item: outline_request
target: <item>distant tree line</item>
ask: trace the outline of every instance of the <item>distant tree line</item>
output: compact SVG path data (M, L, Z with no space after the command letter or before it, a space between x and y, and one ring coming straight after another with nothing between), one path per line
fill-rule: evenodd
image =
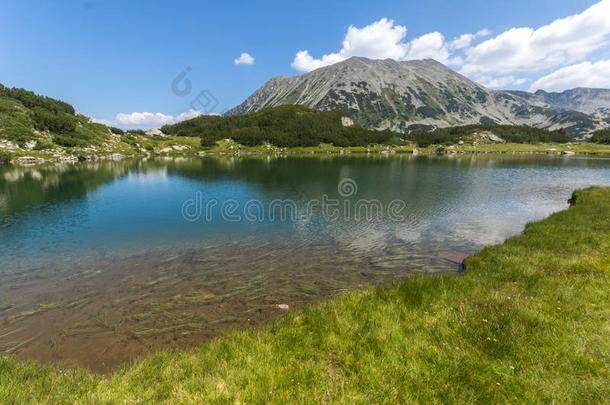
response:
M122 135L124 134L124 131L122 129L115 127L109 126L111 127L108 127L111 132L115 134Z
M267 143L282 147L305 146L316 146L322 143L329 143L338 146L357 146L383 143L392 139L396 135L389 131L378 131L368 130L356 125L347 127L343 126L341 118L346 114L336 111L322 111L312 110L303 106L288 105L263 110L249 115L224 117L218 116L202 116L179 123L162 127L163 132L170 135L185 136L201 136L203 146L212 146L219 140L229 138L243 145L252 146L261 145Z
M249 115L224 117L220 116L202 116L183 122L162 127L163 132L170 135L185 136L201 136L203 146L213 146L218 140L229 138L243 145L253 146L267 143L282 147L303 146L316 146L322 143L329 143L339 146L364 146L372 144L393 143L401 143L398 134L388 131L378 131L368 130L357 125L346 127L342 125L341 118L346 114L336 111L322 111L312 110L303 106L288 105L263 110ZM495 125L469 125L430 130L423 128L400 136L405 141L415 142L420 148L432 145L448 145L457 143L461 140L468 142L476 132L488 131L510 143L565 143L573 140L564 129L552 131L525 126Z
M603 144L610 144L610 129L605 129L603 130L595 131L591 138L591 142Z
M498 125L470 125L445 128L439 128L432 131L413 131L402 138L415 142L419 147L425 147L431 145L449 145L454 144L460 141L467 141L474 133L488 131L508 142L513 143L524 143L528 144L549 142L562 143L566 143L574 140L564 130L548 131L548 130L524 126Z
M71 115L75 115L75 110L71 105L65 102L48 97L38 95L33 92L19 88L8 88L0 84L0 96L4 96L19 100L24 106L30 109L33 109L37 107L56 113L65 113Z

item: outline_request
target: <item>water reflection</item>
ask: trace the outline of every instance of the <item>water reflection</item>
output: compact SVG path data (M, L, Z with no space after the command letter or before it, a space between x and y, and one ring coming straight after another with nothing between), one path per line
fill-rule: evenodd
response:
M3 202L0 206L1 219L5 220L16 213L28 211L50 203L57 203L86 197L88 193L105 184L125 175L127 168L131 164L118 162L105 162L79 165L71 164L62 164L37 167L31 167L13 166L0 169L0 197Z
M455 158L354 156L350 157L268 157L244 158L168 159L63 165L34 168L13 167L0 169L0 242L4 248L0 255L0 263L20 267L47 260L94 259L107 255L126 256L154 249L193 247L250 239L336 242L351 250L366 251L392 243L425 244L434 248L447 244L471 250L500 241L508 235L518 232L527 221L540 218L564 206L573 189L589 185L608 183L610 161L603 159L565 158L538 156L464 156ZM319 209L308 217L289 220L244 221L232 222L223 219L220 205L230 199L241 209L252 199L267 207L275 200L291 200L300 212L309 212L309 202L319 201L322 195L340 202L338 219L323 215ZM406 203L400 219L356 221L343 204L347 199L353 212L358 201L376 200L385 208L397 199ZM209 220L190 223L182 217L182 205L199 194L218 203ZM357 182L357 194L346 199L336 191L338 183L347 177Z

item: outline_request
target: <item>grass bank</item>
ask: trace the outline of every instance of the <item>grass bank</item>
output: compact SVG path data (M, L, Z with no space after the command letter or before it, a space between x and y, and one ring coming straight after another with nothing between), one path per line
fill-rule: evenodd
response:
M272 145L244 146L232 141L218 141L214 147L201 147L200 152L207 154L233 155L242 154L288 154L292 155L311 154L407 154L417 153L434 155L456 153L471 154L485 153L494 154L559 154L598 155L610 155L610 145L598 144L587 142L553 143L495 143L491 142L478 144L432 145L421 147L414 144L394 145L378 145L343 147L335 146L328 144L321 144L317 146L280 148Z
M194 351L153 355L108 377L17 362L8 358L0 359L0 402L220 402L272 403L315 402L365 403L376 402L516 402L607 403L610 397L610 214L610 188L593 188L577 192L575 206L538 223L529 224L521 235L484 250L468 259L464 276L413 277L394 285L352 292L309 309L294 312L262 328L227 335Z
M588 142L574 142L570 143L547 143L531 144L501 143L474 145L459 145L454 148L459 152L466 153L489 153L512 154L528 153L537 154L569 154L571 153L581 155L610 155L610 145L599 144Z
M294 147L282 148L271 145L245 146L232 141L219 141L214 147L201 147L199 137L153 137L136 135L130 138L129 143L117 140L98 147L82 148L64 148L52 151L20 150L7 150L0 147L0 164L8 160L18 164L21 159L29 158L26 163L35 160L39 163L46 163L76 161L79 155L92 159L108 159L117 157L138 158L150 156L193 157L208 155L226 155L230 156L247 155L308 155L377 154L387 155L396 154L411 154L416 153L426 155L449 154L522 154L589 155L610 156L610 145L597 144L588 142L526 144L509 143L503 144L499 143L452 145L432 145L422 148L413 144L397 145L380 145L341 147L325 144L309 147Z

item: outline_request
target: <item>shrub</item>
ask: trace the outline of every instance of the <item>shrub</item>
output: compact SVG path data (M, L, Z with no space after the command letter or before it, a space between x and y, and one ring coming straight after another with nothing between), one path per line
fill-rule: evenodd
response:
M591 136L591 142L603 144L610 144L610 129L606 129L597 131Z
M112 133L121 135L125 133L124 132L122 129L114 127L108 127L109 129Z
M487 131L491 132L508 142L515 143L536 143L547 142L564 143L573 141L564 130L551 131L525 126L495 125L469 125L446 128L439 128L432 131L425 131L419 130L411 132L404 137L407 139L416 142L418 146L425 147L435 144L454 144L462 140L466 141L468 137L478 132Z
M74 108L65 102L42 96L23 89L9 88L0 85L0 131L3 137L23 147L29 141L37 141L36 150L49 149L54 147L51 141L63 146L87 146L100 143L108 138L108 128L101 124L94 123L87 117L75 113ZM33 130L49 132L51 137L42 137Z
M357 146L382 143L392 138L395 134L389 131L378 131L368 130L358 126L344 127L341 122L344 113L333 111L316 111L303 106L288 105L263 110L249 115L224 117L214 116L202 116L173 125L168 125L161 128L164 133L179 136L200 136L202 146L213 146L219 140L229 138L241 144L249 146L261 145L267 143L282 147L301 146L316 146L322 143L331 143L337 146Z
M128 130L127 133L133 135L144 135L147 133L143 130L139 129L131 129L133 130Z
M65 113L71 115L76 114L74 109L70 104L49 97L37 95L33 92L18 88L7 88L1 85L0 90L0 96L9 97L20 101L24 106L32 109L38 107L46 109L46 110L58 113Z
M0 166L7 165L10 163L11 163L11 156L9 153L5 152L0 152Z
M34 150L46 150L54 148L55 146L51 140L46 138L40 138L36 140L37 142L34 148Z
M4 152L0 152L0 165L6 165L10 164L11 160L11 155L8 153Z
M32 108L32 120L35 128L42 131L47 131L57 133L68 133L73 132L76 128L76 121L73 116L71 116L65 113L55 112L39 107Z

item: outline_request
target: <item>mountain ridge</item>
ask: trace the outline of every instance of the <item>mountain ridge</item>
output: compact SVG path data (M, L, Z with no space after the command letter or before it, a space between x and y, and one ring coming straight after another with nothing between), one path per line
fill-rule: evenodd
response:
M552 108L563 110L570 110L593 115L610 115L610 89L597 88L575 87L577 88L568 89L561 92L549 92L542 90L538 90L534 93L524 92L519 92L525 97L536 99L539 102L547 104Z
M242 115L285 104L296 104L322 110L336 109L350 114L357 123L367 128L383 130L388 129L403 133L418 129L431 129L461 125L484 124L524 125L551 130L565 128L575 137L584 137L596 130L610 125L610 96L608 100L608 116L603 115L604 109L597 115L571 109L559 108L552 101L553 97L524 92L491 90L473 81L432 59L408 61L397 61L390 59L376 60L360 57L354 57L333 65L323 67L300 76L276 76L268 81L241 104L228 111L225 115Z

